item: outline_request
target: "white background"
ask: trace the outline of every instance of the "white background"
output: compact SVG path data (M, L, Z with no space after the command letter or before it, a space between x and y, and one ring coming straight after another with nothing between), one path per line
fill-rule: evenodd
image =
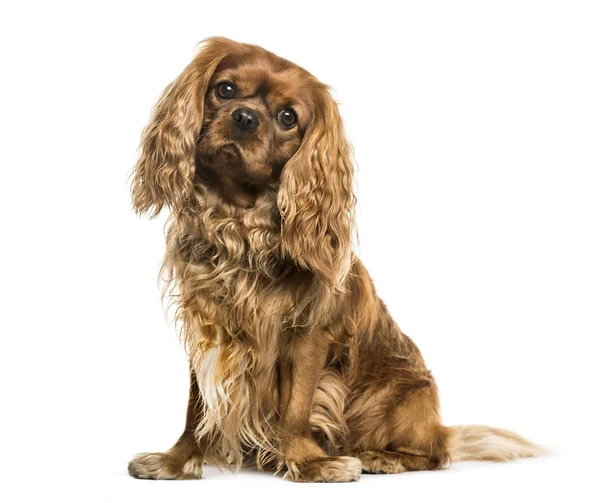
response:
M0 14L1 268L1 464L3 501L179 501L289 500L413 501L591 501L598 497L598 352L600 292L600 28L599 3L575 1L421 2L241 2L212 0L188 2L3 2ZM136 452L167 449L182 431L187 397L187 359L161 307L157 276L163 250L162 221L139 220L130 209L127 177L135 161L139 135L160 92L192 58L197 42L213 34L259 44L301 65L334 88L358 160L360 254L397 322L419 345L439 384L445 424L484 423L510 428L556 450L551 457L502 465L466 463L438 472L363 477L359 483L342 485L294 485L267 474L205 472L205 480L180 482L137 481L125 475L127 462Z

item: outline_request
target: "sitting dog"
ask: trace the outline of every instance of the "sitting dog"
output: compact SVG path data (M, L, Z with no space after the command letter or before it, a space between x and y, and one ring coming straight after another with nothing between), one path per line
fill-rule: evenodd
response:
M129 463L129 473L137 478L170 479L200 478L204 462L236 468L247 462L266 470L285 470L285 478L295 481L345 482L357 480L362 472L381 473L439 469L452 461L469 459L504 460L534 456L541 448L508 431L484 426L446 427L441 423L436 385L415 343L400 330L377 295L367 271L353 251L354 222L353 161L337 107L326 85L302 68L259 47L211 37L181 75L165 89L142 136L140 156L131 178L134 210L156 216L164 207L170 210L164 266L190 364L190 392L185 431L168 452L139 454Z

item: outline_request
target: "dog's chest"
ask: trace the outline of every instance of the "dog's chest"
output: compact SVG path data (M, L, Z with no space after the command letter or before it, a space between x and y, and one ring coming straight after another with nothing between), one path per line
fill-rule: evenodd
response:
M290 280L294 272L290 264L281 259L278 246L279 234L271 229L245 227L236 222L214 227L210 232L203 228L199 233L178 235L173 241L175 245L172 254L181 299L185 304L194 305L207 312L205 317L217 318L234 331L252 330L252 325L270 323L281 326L282 320L292 308ZM293 281L298 284L297 278Z

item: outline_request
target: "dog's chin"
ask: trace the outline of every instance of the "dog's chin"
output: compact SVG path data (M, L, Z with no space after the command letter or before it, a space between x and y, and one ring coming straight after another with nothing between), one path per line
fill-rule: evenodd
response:
M260 185L266 183L270 180L272 171L265 162L259 160L252 162L252 156L245 155L241 146L233 142L229 142L220 146L210 153L204 152L199 152L197 158L199 166L210 171L219 178L227 178L235 182L253 185Z

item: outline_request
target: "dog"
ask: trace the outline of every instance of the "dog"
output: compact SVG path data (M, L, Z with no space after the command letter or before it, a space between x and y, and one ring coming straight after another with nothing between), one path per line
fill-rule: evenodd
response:
M169 209L163 269L190 364L190 390L185 431L168 452L139 454L130 461L128 471L134 478L175 479L201 478L205 462L236 469L247 464L275 472L283 471L286 479L302 482L344 482L357 480L362 472L383 473L439 469L459 460L509 460L540 455L542 448L509 431L485 426L444 426L441 422L437 387L415 343L400 330L377 295L369 275L353 250L355 239L352 153L337 106L326 86L302 68L260 47L218 37L207 39L189 66L165 89L142 136L139 159L132 174L132 199L135 212L155 216L164 208Z

